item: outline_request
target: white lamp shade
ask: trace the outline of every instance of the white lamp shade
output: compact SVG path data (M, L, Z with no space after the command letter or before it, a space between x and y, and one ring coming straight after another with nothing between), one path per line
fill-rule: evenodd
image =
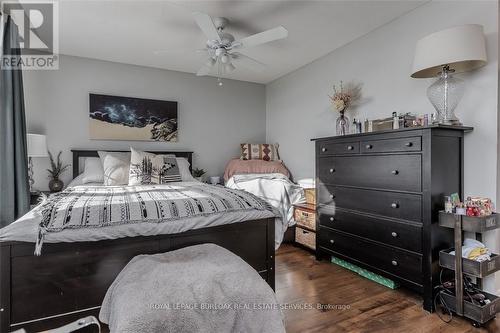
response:
M46 141L46 137L45 135L35 134L27 134L27 144L28 156L31 157L48 157Z
M481 25L474 24L470 24L446 29L427 36L417 42L411 78L428 78L437 76L441 71L443 66L447 65L457 73L468 71L484 66L487 62L487 58L483 28Z

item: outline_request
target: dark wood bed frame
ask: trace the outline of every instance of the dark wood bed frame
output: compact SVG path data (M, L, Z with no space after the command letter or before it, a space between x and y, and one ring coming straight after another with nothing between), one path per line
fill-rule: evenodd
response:
M122 268L136 255L166 252L192 245L204 243L215 243L238 255L259 272L259 273L274 290L275 276L274 235L275 223L273 218L269 218L187 231L182 233L142 237L132 237L91 242L59 243L44 243L41 256L34 256L34 243L22 242L0 242L0 332L8 332L23 328L29 331L51 329L89 315L98 315L101 303L108 288ZM78 176L80 157L98 157L96 150L73 150L73 177ZM175 154L179 157L186 157L192 165L192 152L177 152L155 152L165 154Z

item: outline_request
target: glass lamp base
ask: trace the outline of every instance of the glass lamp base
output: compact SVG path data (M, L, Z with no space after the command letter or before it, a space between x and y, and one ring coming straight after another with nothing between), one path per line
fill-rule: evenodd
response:
M445 66L440 76L427 90L427 96L437 112L436 119L433 123L452 125L461 125L459 119L455 116L454 111L462 97L464 93L465 87L464 81L458 78L453 77L450 73L448 67Z

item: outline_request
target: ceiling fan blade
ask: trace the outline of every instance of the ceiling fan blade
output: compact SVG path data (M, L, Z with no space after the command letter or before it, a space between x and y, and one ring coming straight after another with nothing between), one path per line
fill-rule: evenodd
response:
M204 13L198 12L192 12L193 16L196 22L200 28L209 40L216 40L221 41L221 39L217 30L210 16Z
M288 36L288 31L282 26L278 26L278 27L264 31L265 32L258 33L244 38L237 42L236 43L240 44L240 47L251 47L263 44L277 40L285 38Z
M252 70L259 71L263 71L267 66L267 65L259 61L239 52L233 52L232 54L231 52L232 59L236 60L236 64L241 64L242 66Z
M152 52L156 55L165 54L194 54L202 54L207 52L207 49L199 49L195 50L189 49L191 50L185 49L178 49L172 48L174 49L162 50L156 50Z
M215 65L216 61L213 59L209 59L198 71L196 74L196 76L205 76L209 74L213 66Z

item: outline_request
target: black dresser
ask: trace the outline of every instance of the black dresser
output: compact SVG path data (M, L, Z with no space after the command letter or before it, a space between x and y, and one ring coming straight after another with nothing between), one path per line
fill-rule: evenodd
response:
M463 143L464 133L473 129L464 127L432 126L407 129L314 139L316 147L317 217L316 259L334 255L399 282L401 285L422 293L425 310L433 311L433 288L439 281L438 250L453 247L453 231L438 227L438 211L444 208L444 196L457 191L463 199Z

